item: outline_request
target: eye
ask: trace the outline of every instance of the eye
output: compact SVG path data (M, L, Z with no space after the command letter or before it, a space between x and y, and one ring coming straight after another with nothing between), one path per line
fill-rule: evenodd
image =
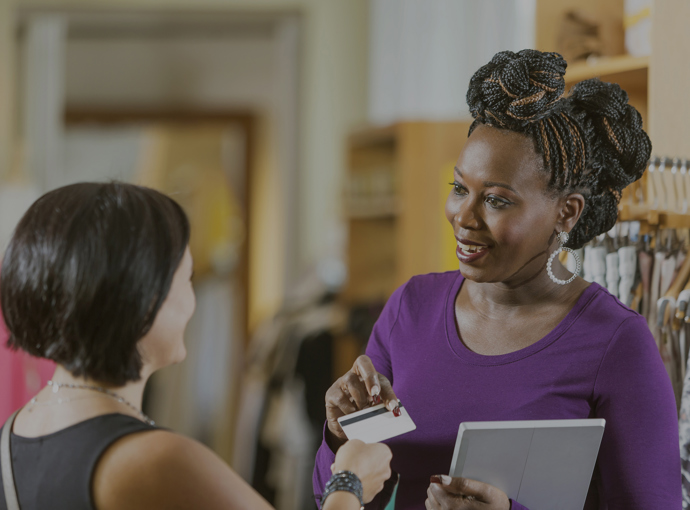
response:
M487 196L485 200L486 203L491 207L495 209L500 209L510 205L507 201L498 198L494 196Z
M456 181L454 182L448 183L455 188L453 189L454 194L458 196L462 196L467 194L467 190L463 185Z

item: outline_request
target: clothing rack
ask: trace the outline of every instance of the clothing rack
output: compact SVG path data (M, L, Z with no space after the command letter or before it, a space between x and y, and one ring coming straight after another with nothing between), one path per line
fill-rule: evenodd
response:
M605 286L624 303L645 317L671 381L679 410L679 435L683 492L683 509L690 509L690 373L688 361L690 345L690 158L652 156L643 177L624 191L620 204L619 221L611 232L598 237L582 250L584 277Z
M687 369L690 346L690 220L690 158L652 156L642 179L625 189L620 203L619 220L610 232L598 236L577 253L583 261L581 277L604 286L623 303L644 316L654 337L672 383L679 408ZM563 261L570 271L575 270L573 257L563 257Z
M671 156L652 156L648 164L647 170L641 179L624 190L620 205L619 219L625 221L635 220L643 222L647 227L674 228L690 228L690 158Z

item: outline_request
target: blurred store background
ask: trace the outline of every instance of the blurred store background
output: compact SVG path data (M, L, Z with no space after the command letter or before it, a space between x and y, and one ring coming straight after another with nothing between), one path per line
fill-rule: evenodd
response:
M325 416L324 392L363 349L378 313L392 291L414 274L456 269L455 240L442 212L450 171L466 137L469 121L465 93L470 76L499 50L529 48L561 52L568 60L567 85L595 75L621 84L642 113L658 156L690 159L690 101L686 96L690 77L690 3L681 0L159 0L0 0L0 257L22 212L43 192L75 181L119 179L159 188L179 200L191 217L198 309L187 331L188 359L156 376L147 391L145 409L158 423L208 443L280 510L313 509L310 478ZM37 391L50 375L51 365L6 351L0 329L0 421ZM624 198L624 213L651 229L676 216L650 214L646 180Z

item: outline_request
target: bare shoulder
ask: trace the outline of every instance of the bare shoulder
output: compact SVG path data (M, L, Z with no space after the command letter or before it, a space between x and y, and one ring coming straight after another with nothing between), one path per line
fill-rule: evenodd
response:
M165 509L271 509L269 505L226 464L211 450L194 440L168 431L156 430L128 435L113 444L105 453L99 462L93 475L92 490L95 506L99 510L106 510L126 508L133 510L156 508Z

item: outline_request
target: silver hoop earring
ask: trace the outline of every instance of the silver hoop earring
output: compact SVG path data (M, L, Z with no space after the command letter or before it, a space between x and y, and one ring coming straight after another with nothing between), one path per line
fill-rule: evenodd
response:
M566 232L561 232L557 235L559 242L559 248L552 253L547 263L547 272L550 279L555 283L561 285L566 285L572 282L580 272L581 268L581 262L580 258L575 251L564 246L567 242L569 238L569 234ZM555 277L552 270L552 264L554 260L563 251L570 253L575 258L576 264L576 270L568 280L562 280Z

